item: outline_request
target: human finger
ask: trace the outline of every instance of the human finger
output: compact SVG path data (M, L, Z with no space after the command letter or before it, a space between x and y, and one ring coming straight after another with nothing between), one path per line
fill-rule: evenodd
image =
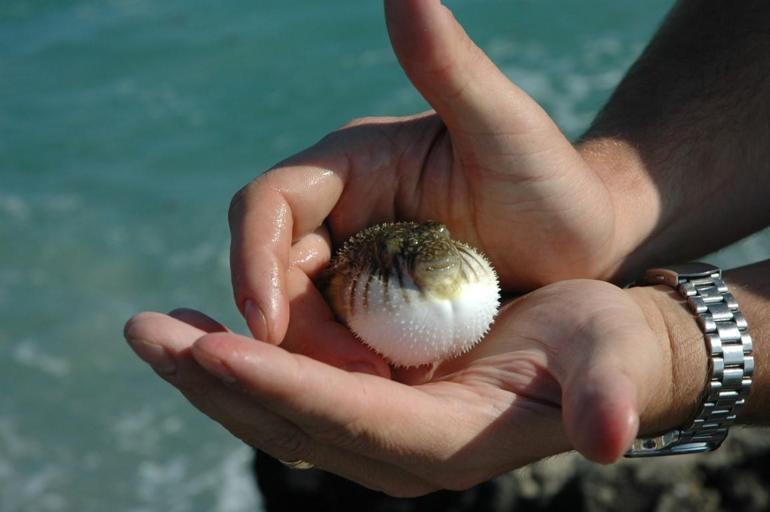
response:
M167 381L176 387L192 405L225 428L232 434L247 444L281 460L301 460L312 463L317 468L328 471L372 489L396 496L404 497L421 495L439 489L436 485L420 478L406 470L361 454L351 452L316 440L295 424L264 407L231 381L218 378L198 367L166 377Z
M665 368L670 368L670 359L644 315L632 300L611 284L595 282L594 286L606 288L609 293L596 296L601 298L592 308L592 314L583 326L575 332L572 340L553 352L554 356L551 367L562 387L562 402L565 430L576 449L592 460L602 463L614 462L627 450L638 433L640 425L640 415L646 404L655 399L660 389L668 380ZM591 295L586 294L580 299L588 304L592 302Z
M213 318L199 311L189 308L176 308L168 313L168 316L177 319L204 332L229 332L228 328Z
M374 397L398 396L400 400L413 401L412 406L422 406L407 414L422 415L436 407L429 398L418 390L391 381L359 373L349 373L301 355L290 353L282 349L263 344L249 345L241 338L234 336L213 334L202 338L195 343L194 356L208 370L223 377L237 380L241 387L260 399L261 403L277 413L290 419L302 427L323 432L340 425L352 426L362 416L386 415L395 407L392 402L367 401L366 396L374 393ZM395 408L396 418L404 415L404 410ZM391 430L384 425L395 423L391 420L382 424L385 430Z
M189 350L195 340L206 333L206 331L190 323L157 312L141 312L128 320L124 328L124 337L137 355L151 366L161 375L172 375L178 370L180 355L189 358Z
M313 232L302 237L293 244L290 250L290 266L299 270L312 279L316 277L322 269L326 267L330 261L332 244L328 230L325 226L321 226Z
M150 312L141 313L130 319L125 328L125 337L140 357L154 368L158 367L159 352L152 347L162 348L162 357L173 361L174 370L159 372L163 378L175 386L200 410L220 421L226 420L231 431L240 437L251 439L267 437L268 432L278 432L272 436L278 448L288 449L289 445L303 443L303 434L295 426L265 411L256 403L247 399L228 382L213 376L202 368L190 355L190 346L207 332L193 325L215 320L199 312L187 309L173 310L177 317ZM259 423L255 438L245 434L254 427L249 423ZM279 433L282 439L293 439L293 442L278 443ZM187 321L178 317L186 317ZM250 414L251 420L246 419Z
M167 315L151 312L138 313L128 321L124 329L125 339L138 356L154 369L159 376L176 387L189 398L194 396L196 407L208 403L213 391L222 386L222 382L205 371L192 356L190 349L195 341L208 332L198 326L207 325L217 328L220 323L196 311L187 309L174 311L178 316L185 317L187 321ZM209 410L218 406L213 402L208 405Z
M221 424L237 437L252 446L283 460L307 459L320 467L374 489L407 495L423 494L435 489L413 475L387 464L318 443L291 422L271 412L234 386L232 381L220 379L206 371L191 357L189 349L193 342L206 332L192 324L206 324L214 320L192 309L175 310L176 318L158 313L140 313L126 323L125 336L132 348L167 381L174 386L199 410Z
M348 170L346 161L340 152L326 151L313 147L281 165L279 169L262 175L240 190L233 198L228 215L231 234L231 275L236 303L256 339L278 344L284 336L289 317L285 278L289 266L292 242L318 230L340 196Z
M474 133L487 135L499 132L501 126L507 127L507 132L534 134L551 144L553 134L563 138L559 130L536 102L512 83L468 36L449 10L438 0L385 0L386 21L392 44L401 65L411 81L442 118L456 138L463 134ZM537 140L530 136L530 145Z
M231 335L211 334L196 342L193 353L197 360L213 374L237 379L242 388L270 410L290 420L320 442L395 465L444 488L463 488L510 469L550 454L555 445L561 451L563 445L558 412L539 403L523 400L503 390L481 391L452 382L437 382L416 388L365 374L344 372L309 358L288 353L279 348L263 344L249 345Z

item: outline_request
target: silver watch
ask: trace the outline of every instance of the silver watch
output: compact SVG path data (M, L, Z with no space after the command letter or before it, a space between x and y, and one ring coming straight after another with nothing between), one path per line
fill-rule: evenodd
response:
M744 405L750 389L754 364L752 353L752 340L747 331L747 323L736 302L721 278L721 269L709 264L697 262L648 270L643 279L643 284L665 284L675 288L686 301L704 335L709 361L708 366L709 380L704 393L702 406L692 423L654 437L636 439L625 457L640 457L707 452L718 448L727 436L728 430Z

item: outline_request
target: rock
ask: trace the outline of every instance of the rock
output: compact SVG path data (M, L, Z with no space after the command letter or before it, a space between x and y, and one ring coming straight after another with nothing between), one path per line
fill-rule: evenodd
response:
M770 511L770 428L733 428L725 444L717 451L705 454L641 459L624 459L613 465L603 466L591 462L574 452L548 458L461 492L443 491L415 499L397 499L365 488L320 470L298 471L290 469L264 454L258 454L254 464L267 512L310 510L317 512L346 510L407 512L437 510L451 512L491 512L516 510L535 511L566 510L592 512L612 510L665 512L739 510L743 512Z

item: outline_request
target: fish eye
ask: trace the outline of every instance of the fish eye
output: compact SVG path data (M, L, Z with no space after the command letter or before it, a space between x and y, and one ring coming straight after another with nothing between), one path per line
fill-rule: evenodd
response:
M424 224L427 229L426 230L440 236L445 237L449 237L449 231L445 225L437 221L429 221Z

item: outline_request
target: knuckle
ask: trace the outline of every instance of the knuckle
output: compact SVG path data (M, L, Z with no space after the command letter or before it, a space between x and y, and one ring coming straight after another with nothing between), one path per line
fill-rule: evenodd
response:
M328 134L326 138L333 140L336 136L341 135L349 136L351 131L360 132L360 134L371 133L369 129L381 130L383 126L392 126L394 122L403 120L403 118L393 117L371 116L353 118L345 123L336 130Z
M379 118L367 116L369 117L359 117L351 119L340 128L341 130L358 127L359 126L371 124Z
M231 199L228 210L228 220L231 227L239 225L243 216L253 201L253 199L259 192L259 190L265 187L271 175L272 169L262 173L247 183L236 192Z
M237 224L240 220L243 214L247 195L252 182L243 187L234 194L230 202L228 210L228 222L231 227Z

